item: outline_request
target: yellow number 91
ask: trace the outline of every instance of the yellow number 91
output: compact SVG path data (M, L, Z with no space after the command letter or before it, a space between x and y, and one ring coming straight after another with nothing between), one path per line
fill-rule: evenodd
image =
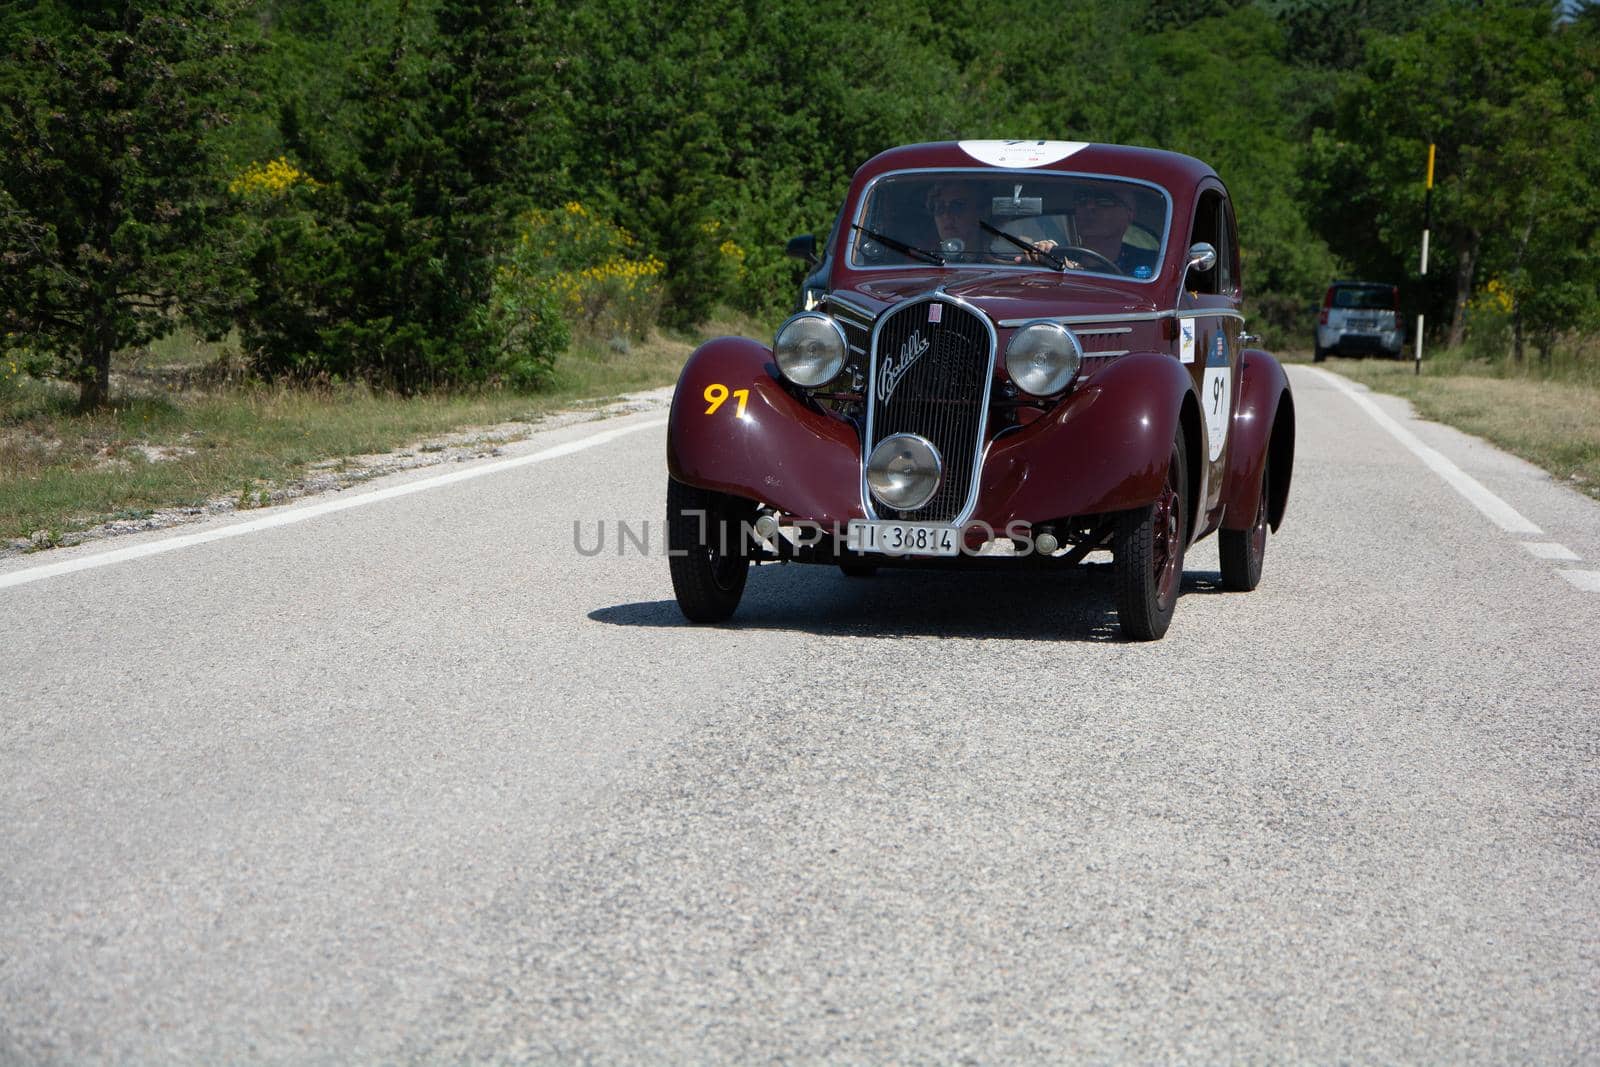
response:
M712 383L705 388L703 395L709 406L706 411L706 415L714 415L731 394L737 399L737 403L735 415L742 418L745 412L749 394L749 389L729 390L727 386L717 383Z

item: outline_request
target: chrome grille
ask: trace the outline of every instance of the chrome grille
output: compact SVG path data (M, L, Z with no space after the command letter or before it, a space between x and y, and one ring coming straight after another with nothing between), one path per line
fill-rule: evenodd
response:
M987 416L989 386L993 374L994 334L985 319L959 304L936 298L923 298L905 303L883 316L875 334L870 387L867 453L888 435L913 432L931 441L945 464L943 477L934 498L921 508L902 512L873 504L880 517L911 521L951 521L964 517L977 474Z

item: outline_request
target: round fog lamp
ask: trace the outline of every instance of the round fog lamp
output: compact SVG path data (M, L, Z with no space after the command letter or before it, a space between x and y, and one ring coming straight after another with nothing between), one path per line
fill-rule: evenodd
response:
M787 320L778 328L773 347L774 357L781 373L795 384L809 388L824 385L836 376L843 364L847 349L843 328L831 318L818 312L800 312Z
M926 504L938 489L942 475L942 462L933 444L923 437L913 434L896 434L885 438L873 450L868 459L866 475L868 486L875 499L893 509L904 511L914 510Z
M1006 369L1012 380L1020 389L1034 396L1049 396L1064 390L1077 374L1082 362L1082 348L1076 336L1064 326L1052 321L1035 321L1021 326L1009 342L1006 353Z

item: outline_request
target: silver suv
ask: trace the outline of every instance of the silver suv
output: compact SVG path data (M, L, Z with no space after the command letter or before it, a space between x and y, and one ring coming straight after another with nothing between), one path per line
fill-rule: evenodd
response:
M1404 334L1400 319L1397 287L1382 283L1355 281L1335 281L1326 291L1315 333L1314 360L1321 363L1329 354L1346 355L1382 354L1395 358L1400 358Z

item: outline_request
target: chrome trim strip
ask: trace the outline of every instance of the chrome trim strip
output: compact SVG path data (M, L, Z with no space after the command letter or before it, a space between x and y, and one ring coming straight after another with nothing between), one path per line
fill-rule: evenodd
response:
M1088 330L1079 330L1075 332L1082 336L1093 336L1123 334L1132 332L1132 326L1123 326L1102 329Z
M871 521L881 521L872 502L870 491L866 481L866 464L873 439L874 421L877 403L877 368L879 351L878 342L883 324L895 313L917 303L930 303L936 300L959 306L975 316L985 327L990 341L972 470L972 481L968 497L959 513L951 522L952 526L961 527L975 510L981 484L982 466L987 446L987 429L998 346L998 335L991 319L978 307L965 299L948 294L940 287L930 292L906 299L888 308L878 318L872 329L866 398L866 418L862 448L860 452L860 492L864 515ZM941 466L946 461L940 456Z
M855 324L863 328L870 329L876 318L866 309L859 306L845 298L833 293L828 293L822 301L838 308L848 318L853 316L856 320Z
M1152 322L1172 318L1227 317L1245 321L1246 317L1242 312L1230 309L1186 309L1181 311L1166 310L1162 311L1054 316L1043 316L1044 320L1068 325L1119 322ZM1004 328L1014 328L1033 321L1040 321L1039 317L1002 320L997 324ZM1078 332L1090 334L1113 331L1082 330Z
M1108 350L1086 351L1083 354L1085 359L1096 358L1107 358L1127 355L1130 350L1124 349L1122 350Z
M1165 207L1157 257L1158 264L1164 260L1173 222L1173 196L1162 186L1149 180L1101 172L1059 171L1047 168L951 167L912 167L883 173L874 177L861 191L853 224L863 224L865 206L874 187L884 179L908 174L929 173L969 173L990 178L1006 175L1019 175L1036 181L1042 174L1057 178L1119 181L1152 189L1161 196ZM856 263L853 253L853 239L846 235L843 261L847 270L858 271L905 270L913 264L875 266ZM973 264L950 264L940 268L932 264L922 265L934 269L953 269L974 268L1017 271L1038 271L1045 268L1039 265L1017 264ZM1073 271L1069 273L1114 278L1146 286L1159 280L1160 273L1146 279L1137 279L1128 275L1089 271Z

